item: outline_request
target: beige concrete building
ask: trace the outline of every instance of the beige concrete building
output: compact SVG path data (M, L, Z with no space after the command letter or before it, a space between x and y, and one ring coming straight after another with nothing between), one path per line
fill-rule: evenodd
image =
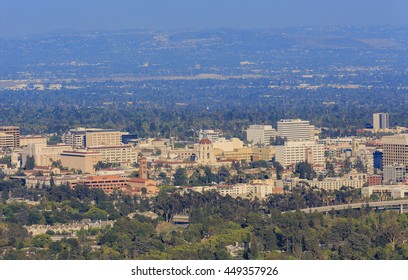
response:
M20 147L20 128L17 126L0 126L0 133L3 133L13 135L14 142L14 146L12 146L16 148Z
M218 149L222 151L223 152L230 152L236 150L234 149L239 149L243 148L243 143L240 139L236 138L227 139L223 138L220 138L218 141L214 142L212 142L213 144L214 149Z
M265 198L268 194L272 194L274 186L270 184L235 184L237 185L227 186L218 186L216 190L222 195L224 196L229 195L233 197L250 198L254 198L256 197L260 199Z
M234 149L234 151L232 151L224 152L222 155L223 158L231 160L240 161L246 161L248 162L252 160L253 156L253 149L251 148L241 148L239 149Z
M105 146L117 146L122 144L121 142L121 138L122 134L120 131L104 129L88 129L85 134L85 137L86 147Z
M102 161L109 163L118 163L124 166L130 166L137 161L138 157L137 149L129 145L120 145L116 146L108 146L90 147L86 150L93 152L100 153L102 156Z
M233 161L248 161L246 162L261 160L270 161L275 154L275 147L272 146L259 148L243 147L243 142L236 138L229 140L222 139L219 142L213 143L207 139L202 139L199 144L195 144L193 148L179 149L172 150L169 154L172 159L184 162L195 162L200 164L219 165L229 164Z
M15 142L14 137L12 134L8 134L3 132L0 132L0 148L6 147L10 147L11 148L15 146Z
M61 165L70 169L80 170L85 173L94 174L95 170L94 166L100 161L102 161L102 157L101 153L84 151L85 152L73 151L67 151L60 154Z
M55 161L60 160L60 154L66 151L71 151L73 147L66 145L55 145L47 146L47 144L41 143L33 143L23 147L22 158L22 166L25 166L26 162L27 156L34 156L35 164L37 166L51 166L52 162Z
M253 154L252 156L252 160L255 161L263 160L266 161L271 161L272 159L275 155L276 151L275 146L267 146L269 147L253 148L252 149Z
M262 147L258 148L256 147L248 148L250 147L241 148L237 148L232 151L224 151L217 149L216 152L216 157L221 158L238 161L248 161L246 162L263 160L266 161L270 161L275 155L275 146L265 146L267 147Z
M224 196L229 195L233 197L250 198L254 198L256 197L260 199L264 198L268 195L274 193L274 183L272 180L268 180L268 182L260 182L249 184L222 185L214 186L203 186L190 188L195 191L202 192L214 190Z
M28 175L26 178L26 186L29 188L33 188L37 186L43 186L41 185L50 186L51 175L50 177L49 174L46 176L42 176ZM80 180L84 175L74 174L76 175L61 175L53 176L54 183L56 186L60 186L66 184L71 185L79 182Z
M325 164L324 149L324 145L318 144L314 141L286 141L284 145L276 146L276 159L283 167L303 161L307 161L312 164Z
M195 153L194 149L191 149L187 148L185 149L175 149L170 152L170 154L171 158L183 161L189 161L193 160L193 155L195 155Z
M148 139L138 140L136 147L140 150L160 150L163 155L167 154L171 147L171 141L170 139L160 138L146 138Z
M392 165L396 163L401 164L408 166L408 134L398 134L391 136L385 136L382 138L383 144L383 166L387 166Z
M309 185L311 187L316 187L320 189L329 190L337 190L341 189L341 187L362 188L367 181L367 174L349 174L342 178L326 178L321 181L314 179L315 180L295 179L291 181L291 187L295 187L296 185L301 183Z
M362 196L365 197L369 197L374 194L378 196L381 200L382 199L386 197L391 197L395 199L402 198L404 198L408 196L408 185L378 185L376 186L370 186L362 188Z
M20 146L26 146L29 144L36 144L47 143L47 138L40 135L32 135L34 136L29 135L27 136L21 136L20 139Z

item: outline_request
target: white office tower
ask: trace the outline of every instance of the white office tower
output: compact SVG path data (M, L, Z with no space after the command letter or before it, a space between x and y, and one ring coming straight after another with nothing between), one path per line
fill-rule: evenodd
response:
M199 141L203 139L208 139L212 142L216 142L218 141L220 137L220 132L218 131L212 130L206 129L208 130L200 130L199 133Z
M314 132L315 128L313 125L310 125L309 121L306 121L298 119L284 119L277 122L277 132L280 137L285 138L289 141L306 140L315 140Z
M374 113L373 116L373 129L376 131L381 131L389 129L389 114L387 113Z
M324 150L324 144L318 144L314 141L286 141L284 145L276 146L276 159L281 165L285 167L302 161L306 161L312 164L319 164L321 165L325 163Z
M273 129L271 125L250 125L250 127L246 130L247 134L247 138L248 142L250 142L254 145L266 145L264 146L270 145L270 141L275 137L276 133L274 129Z

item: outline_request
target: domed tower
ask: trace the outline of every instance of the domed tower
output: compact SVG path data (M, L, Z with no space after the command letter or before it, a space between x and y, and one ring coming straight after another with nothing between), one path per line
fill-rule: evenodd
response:
M205 165L212 164L216 162L214 150L212 142L207 138L204 138L199 141L198 145L196 145L196 156L197 156L196 160L197 162Z

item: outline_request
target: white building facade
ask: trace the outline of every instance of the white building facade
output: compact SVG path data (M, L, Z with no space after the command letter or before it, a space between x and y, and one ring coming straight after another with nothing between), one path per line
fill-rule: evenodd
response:
M247 138L248 142L252 142L252 144L257 145L270 145L271 139L275 138L276 132L272 127L271 125L250 125L250 127L246 130L247 134Z
M315 140L314 132L315 128L314 126L310 125L309 121L306 121L298 119L284 119L277 122L277 132L280 137L285 138L289 141L306 140Z
M312 164L325 164L324 149L324 145L318 144L314 141L286 141L284 145L276 146L276 160L285 167L302 161L306 161Z

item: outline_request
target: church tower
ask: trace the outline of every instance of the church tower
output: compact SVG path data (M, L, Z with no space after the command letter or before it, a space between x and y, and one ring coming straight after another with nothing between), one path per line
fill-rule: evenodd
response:
M139 160L139 178L146 179L147 181L148 177L148 170L147 159L145 157L141 157Z
M207 138L204 138L199 141L198 146L196 143L196 157L197 155L196 161L199 163L206 165L212 164L216 163L215 155L213 145L211 141Z

